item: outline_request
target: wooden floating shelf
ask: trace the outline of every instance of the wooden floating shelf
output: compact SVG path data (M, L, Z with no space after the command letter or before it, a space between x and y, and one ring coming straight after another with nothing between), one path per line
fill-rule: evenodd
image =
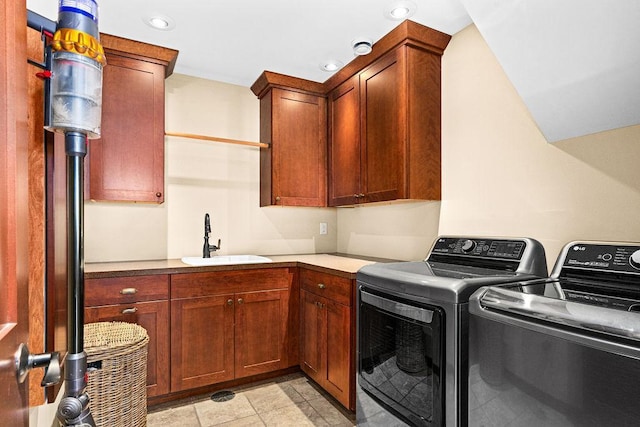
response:
M264 143L248 141L238 140L218 137L185 133L171 132L165 132L165 136L169 136L185 138L218 142L225 143L248 146L256 147L261 148L267 148L270 146L268 144Z

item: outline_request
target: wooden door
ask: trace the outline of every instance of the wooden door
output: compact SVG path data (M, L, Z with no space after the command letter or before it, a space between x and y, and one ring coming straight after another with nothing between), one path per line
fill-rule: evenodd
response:
M287 346L289 293L287 289L239 293L235 294L235 377L239 378L280 369L287 367L288 350Z
M176 300L171 301L171 392L180 391L234 379L234 294L227 294L215 296Z
M272 91L272 140L270 149L272 158L271 183L272 191L270 204L289 206L309 206L322 207L327 205L326 192L326 153L327 149L326 126L326 97L275 88Z
M0 213L0 419L5 426L28 426L28 397L27 382L19 384L16 378L14 355L21 341L26 343L28 338L28 204L27 113L26 10L25 1L5 1L0 4L1 37L0 43L0 127Z
M139 324L147 331L149 338L147 361L147 397L169 394L169 301L155 301L153 302L144 302L127 305L114 305L85 308L85 323L116 321Z
M393 200L405 197L405 145L407 141L406 116L406 80L404 50L397 49L376 62L360 74L361 110L361 131L362 145L361 160L364 165L362 181L366 202Z
M325 299L307 291L301 289L300 296L301 340L300 338L301 352L301 359L300 363L302 370L317 382L322 385L324 384L325 370L325 366L324 355L326 350L325 321L324 311L320 308Z
M351 369L353 358L354 356L351 350L351 308L347 306L328 300L324 308L326 319L326 379L325 388L346 407L350 409L350 389L355 373Z
M329 164L328 168L329 176L328 182L329 206L337 206L355 204L361 199L360 139L359 81L357 75L350 79L336 88L329 96Z
M124 57L107 52L108 65L103 70L102 134L100 139L90 141L88 158L89 182L89 198L94 200L127 201L162 203L164 199L164 86L165 70L162 65Z

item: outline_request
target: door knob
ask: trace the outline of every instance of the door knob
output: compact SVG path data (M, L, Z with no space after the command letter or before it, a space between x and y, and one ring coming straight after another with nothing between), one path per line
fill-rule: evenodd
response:
M47 387L59 383L61 378L60 360L60 356L59 352L46 353L34 355L30 353L26 344L21 343L15 355L16 377L19 383L23 383L26 378L28 373L31 369L45 367L45 373L40 386Z

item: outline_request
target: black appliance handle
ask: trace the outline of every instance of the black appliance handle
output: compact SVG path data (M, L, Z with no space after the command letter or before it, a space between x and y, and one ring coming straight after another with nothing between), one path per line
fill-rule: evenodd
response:
M361 290L361 301L374 306L388 312L423 323L428 324L432 322L434 313L433 311L421 307L409 305L404 303L387 299Z
M551 335L595 348L634 358L640 359L640 312L630 312L520 292L499 287L483 287L470 298L469 311L472 315L514 326L522 327L538 332Z

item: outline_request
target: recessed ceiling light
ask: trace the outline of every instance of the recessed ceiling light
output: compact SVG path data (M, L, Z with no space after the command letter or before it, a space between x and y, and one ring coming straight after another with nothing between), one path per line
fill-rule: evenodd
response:
M171 30L175 28L175 22L170 18L166 16L162 15L156 15L158 14L142 19L146 24L155 29L166 31Z
M342 68L343 64L341 61L334 60L330 60L320 64L320 68L324 71L329 72L333 72L341 68Z
M385 9L384 13L387 18L393 20L402 20L407 19L412 16L416 12L417 6L413 1L407 0L397 0L388 5Z
M370 39L357 39L352 41L352 47L355 55L367 55L372 51L372 47L373 43Z

